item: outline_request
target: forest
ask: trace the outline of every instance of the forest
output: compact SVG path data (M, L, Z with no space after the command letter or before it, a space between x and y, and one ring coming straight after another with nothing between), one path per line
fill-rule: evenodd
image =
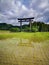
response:
M48 32L49 30L49 24L45 24L44 22L38 22L34 21L31 25L32 25L31 30L31 32ZM20 32L20 26L14 26L11 24L4 23L0 23L0 30L4 30L12 32ZM22 31L25 32L29 32L30 30L30 24L26 25L27 24L23 25L22 26Z

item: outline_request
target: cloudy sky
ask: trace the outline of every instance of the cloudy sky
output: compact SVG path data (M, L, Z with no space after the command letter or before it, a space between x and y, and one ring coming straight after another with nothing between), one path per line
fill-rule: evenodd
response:
M49 23L49 0L0 0L0 23L7 23L15 25L19 25L19 24L17 20L17 18L22 17L35 17L34 21L35 20L38 21L42 21L46 23Z

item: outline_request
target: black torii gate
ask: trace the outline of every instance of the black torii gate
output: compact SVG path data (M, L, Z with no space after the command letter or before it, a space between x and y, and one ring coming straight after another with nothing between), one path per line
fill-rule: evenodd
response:
M22 31L22 22L29 22L30 24L30 32L31 30L31 24L34 18L35 17L30 17L32 18L18 18L18 22L20 22L20 31Z

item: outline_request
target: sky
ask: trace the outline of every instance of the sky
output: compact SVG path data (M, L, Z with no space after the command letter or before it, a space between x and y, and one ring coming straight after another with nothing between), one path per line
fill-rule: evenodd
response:
M19 23L17 19L18 18L31 17L35 17L34 21L42 21L46 23L49 23L49 0L0 0L0 23L6 23L15 25L19 25ZM26 22L23 24L28 24Z

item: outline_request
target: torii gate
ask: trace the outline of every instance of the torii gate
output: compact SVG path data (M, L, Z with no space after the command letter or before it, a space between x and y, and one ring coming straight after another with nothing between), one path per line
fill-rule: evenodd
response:
M30 24L30 32L31 30L31 24L34 18L34 17L30 18L18 18L18 22L20 22L20 31L22 31L22 22L29 22Z

